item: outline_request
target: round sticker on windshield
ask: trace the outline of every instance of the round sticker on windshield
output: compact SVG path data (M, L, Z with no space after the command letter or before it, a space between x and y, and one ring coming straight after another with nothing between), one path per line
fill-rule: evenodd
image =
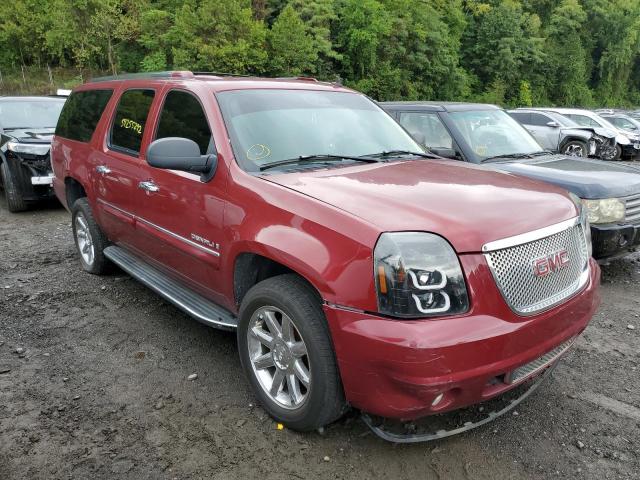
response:
M476 154L483 156L486 155L487 151L487 146L485 145L477 145L475 149Z
M269 157L271 154L271 150L266 145L260 144L255 144L250 147L247 151L246 155L248 159L252 161L257 161Z

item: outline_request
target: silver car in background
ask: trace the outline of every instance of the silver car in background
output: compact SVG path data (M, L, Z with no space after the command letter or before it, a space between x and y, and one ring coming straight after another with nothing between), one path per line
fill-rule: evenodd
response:
M583 109L565 108L559 108L551 108L535 109L536 111L554 112L567 117L582 126L598 128L605 128L616 132L616 151L613 158L604 158L608 160L618 160L623 157L634 157L640 153L640 134L636 134L617 127L607 120L595 112Z
M541 111L537 109L521 108L507 111L511 116L524 126L545 149L558 152L567 155L582 157L594 157L608 160L613 158L616 152L616 132L611 129L596 127L589 127L583 126L564 116L552 111Z

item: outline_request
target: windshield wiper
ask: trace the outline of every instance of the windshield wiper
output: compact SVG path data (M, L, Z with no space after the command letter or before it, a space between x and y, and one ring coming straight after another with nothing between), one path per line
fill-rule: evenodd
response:
M532 158L533 154L527 153L514 153L512 154L506 154L498 155L487 157L481 160L481 163L497 159L522 158Z
M422 152L418 152L403 150L392 150L390 151L385 151L368 155L365 157L376 158L389 158L403 156L415 156L423 158L436 159L441 157L436 155Z
M310 155L300 156L295 158L277 161L259 167L260 172L261 171L281 166L300 164L313 163L322 161L329 162L340 162L344 160L350 160L369 163L377 163L383 161L378 159L367 156L358 157L345 155L319 154L317 155Z
M545 155L554 154L554 152L547 150L542 150L540 151L534 152L529 155L534 156L538 156Z

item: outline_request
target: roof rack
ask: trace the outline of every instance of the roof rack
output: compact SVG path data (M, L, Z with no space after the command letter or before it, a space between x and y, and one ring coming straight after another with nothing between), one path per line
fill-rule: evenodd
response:
M247 78L259 78L253 75L219 72L165 71L157 72L128 73L97 77L88 80L88 83L123 80L140 79L192 79L198 76L236 77ZM316 78L308 76L293 76L291 77L278 77L272 79L282 81L293 80L315 82L320 82Z
M88 83L119 80L138 79L161 78L193 78L194 74L190 71L161 71L159 72L150 72L134 73L118 74L110 76L105 76L93 78L88 81Z
M253 75L243 74L232 73L222 72L211 72L197 71L192 73L197 76L199 75L206 76L217 76L226 77L230 76L235 77L254 77Z

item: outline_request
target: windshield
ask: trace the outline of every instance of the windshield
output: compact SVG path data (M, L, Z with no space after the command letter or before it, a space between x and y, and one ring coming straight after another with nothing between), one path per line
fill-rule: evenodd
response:
M64 104L64 99L52 99L8 101L0 101L0 126L5 129L20 128L55 128L60 113Z
M481 160L491 157L497 157L503 155L524 155L542 151L541 147L519 123L505 112L501 110L473 110L465 111L451 112L449 116L471 149Z
M388 115L374 103L361 94L311 90L256 90L221 91L217 96L236 158L241 167L250 171L256 171L272 163L306 156L329 155L364 156L387 151L403 150L421 152L419 145Z
M633 131L638 130L638 125L640 125L637 121L629 117L619 116L621 117L604 117L617 127L627 130Z

